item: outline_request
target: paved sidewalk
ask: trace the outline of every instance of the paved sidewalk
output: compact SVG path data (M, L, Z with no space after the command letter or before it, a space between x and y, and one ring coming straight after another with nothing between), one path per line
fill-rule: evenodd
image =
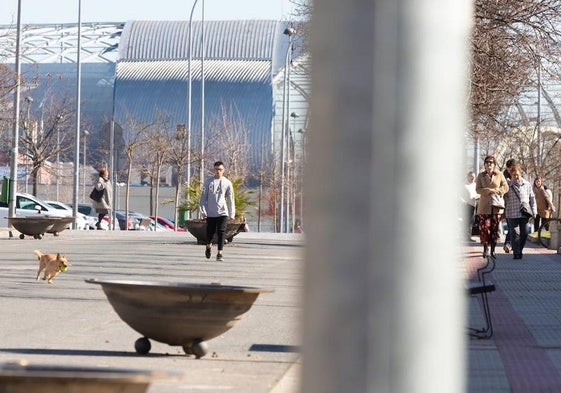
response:
M0 232L0 275L2 282L0 289L0 362L24 359L33 364L114 367L180 372L185 376L180 380L155 380L149 388L149 393L194 392L218 392L294 393L298 391L301 340L299 332L304 239L302 235L243 233L236 236L232 244L225 245L225 262L204 259L204 246L199 246L190 234L169 232L140 232L64 231L58 238L47 234L42 240L9 238L7 232ZM182 348L152 341L152 350L146 356L136 355L133 342L141 336L119 318L107 300L100 286L84 283L85 279L94 277L102 279L203 283L220 282L225 285L243 285L269 288L276 292L261 294L249 312L230 330L208 342L210 352L200 360L184 354ZM37 259L32 253L34 249L67 254L71 264L67 272L59 274L51 285L43 281L36 282Z
M535 244L528 242L522 260L512 260L512 254L505 254L501 248L497 247L497 259L495 271L491 274L491 281L496 284L497 290L489 295L494 332L493 338L488 340L468 339L468 393L490 392L494 393L507 392L525 393L542 392L561 392L561 255ZM464 248L464 257L468 271L483 263L482 246L477 242L473 241ZM468 305L468 320L471 325L476 324L481 325L481 311L475 298L470 298Z
M23 359L35 364L116 367L182 372L184 376L180 381L155 380L148 393L195 392L297 393L300 368L300 322L304 239L302 235L242 233L225 250L226 261L222 263L204 259L204 250L189 234L140 232L66 231L58 237L47 235L43 240L8 238L7 232L0 232L0 278L0 316L0 362ZM529 242L523 260L518 260L498 249L496 268L491 277L498 289L489 295L495 335L489 340L468 339L468 393L493 392L561 392L561 256ZM219 281L225 284L258 286L274 289L274 293L261 295L251 309L237 325L221 336L209 341L209 355L199 360L185 355L181 349L152 341L152 351L146 356L136 355L133 344L139 335L116 315L99 286L84 283L84 279L94 278L204 283ZM52 285L34 281L37 264L33 249L66 253L72 263L68 271L59 275ZM468 271L482 263L481 246L474 241L464 246L464 259ZM478 302L474 299L468 299L468 318L470 325L479 324L482 317Z

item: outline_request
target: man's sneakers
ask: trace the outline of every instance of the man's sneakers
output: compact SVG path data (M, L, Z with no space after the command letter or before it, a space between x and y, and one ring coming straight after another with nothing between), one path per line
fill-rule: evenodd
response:
M217 254L216 259L216 261L224 261L224 259L222 255L223 254Z

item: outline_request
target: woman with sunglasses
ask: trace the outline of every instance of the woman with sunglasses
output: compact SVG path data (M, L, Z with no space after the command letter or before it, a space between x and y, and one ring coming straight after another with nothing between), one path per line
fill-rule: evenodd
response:
M496 169L496 159L492 156L487 156L484 160L484 170L478 176L476 180L476 191L480 196L477 212L479 216L479 226L480 240L483 245L483 257L485 258L489 255L494 258L496 245L499 235L499 225L501 221L504 210L504 201L502 207L496 203L496 196L503 197L509 189L506 179L501 171Z

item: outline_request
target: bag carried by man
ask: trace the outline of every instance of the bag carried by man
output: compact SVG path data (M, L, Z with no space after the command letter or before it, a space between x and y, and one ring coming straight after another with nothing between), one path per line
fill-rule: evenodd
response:
M102 199L104 194L104 190L98 190L94 185L94 187L89 196L90 198L91 199L97 202L101 202Z

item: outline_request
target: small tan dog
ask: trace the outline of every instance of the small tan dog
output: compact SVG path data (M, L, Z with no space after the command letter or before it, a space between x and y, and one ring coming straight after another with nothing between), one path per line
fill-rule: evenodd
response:
M39 280L40 275L42 270L45 270L42 280L48 280L48 283L51 284L55 276L60 272L65 272L69 264L67 260L66 256L61 256L59 253L55 254L44 254L38 250L32 252L38 257L39 263L39 268L37 273L36 280Z

